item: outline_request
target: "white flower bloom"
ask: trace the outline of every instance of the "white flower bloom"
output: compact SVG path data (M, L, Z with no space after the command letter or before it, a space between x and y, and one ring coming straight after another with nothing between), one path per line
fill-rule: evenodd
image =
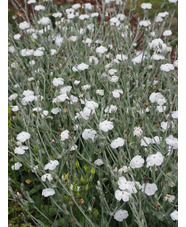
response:
M111 143L111 147L114 149L119 148L117 147L122 147L124 144L124 139L119 137L118 138L112 141Z
M11 109L13 112L17 112L19 109L19 107L17 106L12 106Z
M117 106L113 105L112 104L109 108L109 106L105 108L104 112L106 113L110 113L118 111L117 110Z
M142 193L143 191L146 195L150 196L155 194L155 193L158 189L156 185L157 184L151 183L153 184L149 183L145 183L147 184L143 184L142 187Z
M77 3L77 4L72 5L72 9L76 10L80 8L81 8L81 4Z
M85 100L85 106L91 110L94 110L99 107L99 104L94 101L90 100L91 101Z
M56 85L56 87L60 86L64 84L64 79L62 78L54 78L52 82L55 87Z
M61 36L57 36L55 39L55 43L57 47L60 47L63 41L63 38Z
M88 84L86 85L81 86L81 89L86 91L86 90L90 89L91 86Z
M163 36L168 37L166 36L171 36L172 35L172 31L170 30L166 30L163 32Z
M162 55L154 53L152 57L153 60L164 60L166 58Z
M141 137L143 133L143 129L142 131L141 127L139 127L135 126L133 131L133 135L139 137Z
M60 108L59 108L52 108L51 113L56 114L62 111L61 110Z
M169 0L170 3L177 3L177 0Z
M85 64L86 63L82 63L78 65L77 68L78 70L83 71L84 71L84 70L89 68L89 65Z
M160 70L166 72L171 72L169 71L174 70L174 65L172 64L166 63L168 64L163 64L160 66Z
M36 2L36 0L30 0L26 3L29 4L37 3Z
M15 40L19 40L21 37L21 35L19 34L17 34L13 36Z
M19 28L22 30L26 29L30 27L30 24L27 22L25 21L19 24Z
M8 99L10 100L8 101L17 100L15 99L19 96L17 95L19 94L15 93L11 95L10 95Z
M108 49L106 47L102 46L98 47L97 46L96 51L97 53L102 54L106 52L107 52Z
M150 3L142 3L141 6L142 9L151 9L152 8L152 4Z
M114 17L110 19L110 25L114 25L119 26L120 24L120 22L117 17Z
M120 98L120 95L124 93L123 92L121 89L114 89L116 90L112 91L113 97L116 98Z
M167 195L164 197L164 200L169 202L172 203L174 201L175 197L174 195L165 194Z
M45 25L47 25L51 23L51 21L48 17L45 17L41 18L38 22L38 24Z
M139 25L142 26L146 27L151 25L151 24L150 20L143 20L145 21L141 21L140 20Z
M169 15L169 14L166 10L166 12L157 13L159 14L156 16L160 17L164 17L163 18Z
M51 160L49 163L44 166L44 170L54 170L55 169L58 164L59 166L59 162L56 160Z
M101 96L104 96L104 90L100 89L97 89L96 91L96 95L97 94Z
M128 202L130 198L130 196L131 194L127 191L116 190L115 193L115 198L119 201L123 200L123 202Z
M25 153L25 150L28 150L28 147L26 146L19 146L21 147L16 147L14 151L16 154L20 154L21 155Z
M150 144L152 143L152 139L147 137L143 137L141 140L141 146L145 146L146 147Z
M117 54L116 57L117 60L122 61L129 59L128 58L128 56L123 54Z
M81 81L75 80L74 83L76 85L78 85L80 82Z
M52 175L47 173L45 174L41 177L41 180L44 182L46 182L47 179L49 182L53 180Z
M171 149L178 149L178 139L173 137L174 136L170 135L165 139L166 143L167 144L173 148Z
M33 8L37 11L40 11L43 10L41 11L45 10L45 6L41 5L37 5Z
M133 169L137 168L141 168L142 167L144 163L144 159L139 155L135 155L137 156L133 157L130 163L130 167Z
M26 140L30 139L30 134L24 131L20 133L19 133L16 138L17 140L21 142L25 142Z
M173 221L177 221L178 219L178 211L176 210L174 211L170 214L170 216ZM169 1L170 1L171 0L169 0Z
M159 166L163 163L164 159L164 156L159 152L155 153L157 154L152 154L148 156L146 160L147 164L147 168L150 167L155 166Z
M124 210L121 210L121 209L117 211L114 215L114 219L118 221L119 222L123 222L123 220L125 220L129 215L128 216L128 211Z
M116 83L118 82L119 77L117 76L112 76L110 79L111 82Z
M22 164L20 162L16 162L13 166L12 164L12 168L11 166L12 170L19 170L21 168Z
M89 58L89 62L90 64L94 64L97 65L99 61L98 58L97 58L94 56L90 56Z
M98 159L94 161L94 164L98 166L100 166L104 164L102 160L100 159Z
M62 17L62 13L58 12L57 13L53 13L52 16L56 18L58 17Z
M64 141L69 138L69 131L68 130L64 130L61 134L61 141Z
M54 189L50 188L45 188L47 189L43 189L42 192L42 196L46 197L54 195L55 193Z
M54 49L52 49L51 48L50 53L52 56L56 54L58 52Z
M178 119L178 109L177 111L173 111L171 115L173 117L171 118Z
M152 144L158 144L159 145L161 143L162 139L161 137L156 136L152 138Z
M82 134L82 136L85 140L92 139L90 140L94 141L94 139L97 133L95 130L91 129L85 129Z
M99 129L105 132L109 132L108 131L113 129L114 128L113 123L113 122L106 120L102 122L99 124Z

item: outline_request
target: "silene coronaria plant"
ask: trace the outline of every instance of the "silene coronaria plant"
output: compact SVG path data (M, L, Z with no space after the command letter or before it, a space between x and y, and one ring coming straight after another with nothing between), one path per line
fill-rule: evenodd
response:
M149 12L154 6L150 3L144 3L140 5L144 12L134 25L131 20L136 8L137 1L107 0L100 1L93 5L89 3L68 5L56 4L51 0L40 1L28 0L23 7L17 1L13 0L12 4L21 13L15 19L16 27L9 26L9 176L9 186L10 200L19 203L25 212L22 217L27 226L38 226L47 227L51 226L108 227L122 227L177 226L178 215L177 174L178 135L177 130L178 111L177 90L177 74L178 70L177 49L171 46L171 26L177 2L176 0L165 0L163 4L170 3L167 11L162 12L163 5L156 10L154 18L149 18ZM130 12L125 10L127 4L130 4Z

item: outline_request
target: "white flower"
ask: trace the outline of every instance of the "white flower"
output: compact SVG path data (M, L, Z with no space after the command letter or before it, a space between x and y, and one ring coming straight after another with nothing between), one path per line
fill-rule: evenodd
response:
M52 175L47 173L45 174L41 177L41 180L44 182L46 182L47 179L49 182L53 180Z
M84 8L88 10L92 10L93 9L93 5L90 3L86 3L83 5L83 9Z
M111 143L111 147L115 149L119 147L122 147L124 144L124 139L119 137L118 138L112 141Z
M81 81L75 80L74 83L76 85L78 85L80 82Z
M85 100L85 103L86 107L90 109L91 110L96 110L94 109L98 108L99 104L94 101L90 100L91 101Z
M141 140L141 146L145 146L146 147L150 144L152 143L152 139L147 137L143 137Z
M47 25L51 23L51 21L48 17L45 17L41 18L38 22L38 24L45 25Z
M114 219L120 222L121 222L127 218L128 216L128 211L124 210L120 210L122 209L118 210L114 215Z
M45 6L41 5L36 5L34 8L36 11L45 10Z
M17 112L19 109L19 107L17 106L12 106L11 108L13 112Z
M102 54L106 52L107 52L108 49L106 47L102 46L98 47L97 46L96 51L97 53Z
M106 132L113 129L114 128L113 123L113 122L106 120L102 122L99 124L99 129L105 132Z
M22 30L26 29L30 27L30 24L27 22L25 21L19 24L19 28Z
M51 113L56 114L62 111L61 110L60 108L59 108L52 108Z
M160 144L162 140L162 138L157 136L156 136L152 138L152 144Z
M143 133L143 129L142 131L141 127L139 127L135 126L133 131L133 135L139 137L141 137Z
M60 47L63 41L63 38L61 36L57 36L55 39L55 43L57 47Z
M104 164L102 160L100 159L98 159L94 161L94 164L98 166L100 166Z
M166 12L157 13L159 14L156 16L161 17L165 17L169 15L169 14L166 10Z
M50 53L52 56L56 54L57 51L55 49L51 49L50 52Z
M152 4L150 3L142 3L141 6L142 9L151 9L152 8Z
M174 211L170 214L170 216L173 221L177 221L178 219L178 211L176 210ZM171 0L169 0L169 1L170 1Z
M177 3L177 0L169 0L170 3Z
M159 152L155 153L157 154L152 154L148 156L146 160L147 164L147 168L156 165L154 166L159 166L163 163L164 159L164 156Z
M82 63L78 65L77 68L78 70L83 71L84 71L84 70L89 68L89 65L85 64L86 63Z
M165 98L162 94L158 92L158 93L153 92L149 97L149 99L151 102L152 103L157 102L157 104L159 104L161 106L166 103L167 100Z
M145 21L140 21L139 24L141 26L147 27L147 26L151 25L151 24L150 20L143 20Z
M116 90L112 91L113 97L118 98L120 98L120 95L124 93L123 92L121 89L114 89Z
M90 89L91 86L87 84L88 85L85 85L81 86L81 89L86 91L86 90Z
M121 54L117 54L116 57L117 60L122 61L127 60L128 59L127 55Z
M68 130L64 130L61 134L61 141L64 141L69 138L69 131Z
M143 184L142 187L142 193L143 191L146 195L150 196L155 194L155 193L158 189L156 185L157 184L151 183L153 184L149 183L145 183L147 184Z
M104 112L107 113L109 112L110 113L118 111L117 110L117 106L113 105L112 104L109 108L109 106L105 108Z
M144 159L139 155L135 155L137 156L133 157L130 163L130 167L133 169L137 168L141 168L142 167L144 163Z
M71 42L75 42L77 40L77 36L71 36L68 40Z
M20 154L21 155L25 153L25 149L26 150L29 148L26 146L19 146L21 147L16 147L14 151L16 154Z
M11 166L12 170L19 170L21 168L22 164L20 162L16 162L13 166L12 164L12 168Z
M114 25L119 26L120 24L120 22L117 17L114 17L110 19L110 25Z
M94 141L94 139L97 133L95 130L91 129L85 129L82 134L82 136L85 140L92 139L90 140Z
M29 4L37 3L36 2L36 0L30 0L26 3Z
M57 86L55 87L60 86L64 84L64 79L62 78L54 78L52 82L54 86Z
M52 16L56 18L58 17L62 17L62 13L58 12L57 13L53 13Z
M55 193L54 189L50 188L47 188L42 190L42 195L45 197L51 196L55 194Z
M174 65L172 64L166 63L168 64L163 64L160 66L160 70L166 72L171 72L169 71L174 70Z
M154 53L152 57L152 59L157 60L164 60L166 58L162 55Z
M101 96L104 96L104 90L100 89L97 89L96 91L96 95L97 94Z
M17 100L15 99L19 96L17 95L19 94L15 93L11 95L10 95L8 99L11 101L13 100Z
M72 5L72 9L76 10L80 8L81 8L81 4L77 3L77 4Z
M89 58L89 62L90 64L94 64L97 65L99 61L98 58L97 58L94 56L90 56Z
M163 32L163 36L168 37L166 36L171 36L172 35L172 31L170 30L166 30Z
M44 170L49 170L47 169L51 170L54 170L55 169L58 164L59 166L59 162L56 160L52 160L47 164L45 165Z
M112 76L110 79L110 81L114 83L118 82L119 77L117 76Z
M174 136L170 135L165 139L166 143L167 144L173 148L171 149L178 149L178 139L173 137Z
M171 115L173 117L171 118L178 119L178 109L177 111L173 111Z
M168 202L172 203L174 201L175 197L174 195L165 194L167 195L164 197L165 202L166 201L168 200Z
M21 142L25 142L26 140L30 139L30 134L24 131L20 133L19 133L16 138L17 140Z
M21 36L20 34L16 34L15 36L14 34L14 39L17 40L18 40L22 37Z
M115 193L115 198L119 201L123 200L125 202L129 201L130 197L131 194L127 191L116 190Z

